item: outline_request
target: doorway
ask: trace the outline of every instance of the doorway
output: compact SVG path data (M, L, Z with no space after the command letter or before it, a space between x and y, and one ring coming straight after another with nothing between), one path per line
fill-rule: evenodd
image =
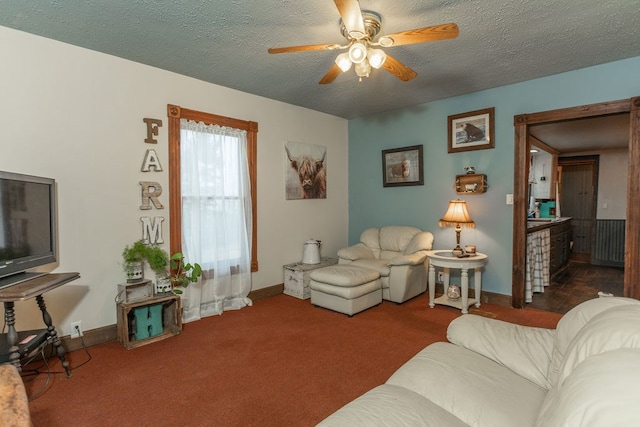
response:
M626 230L624 270L624 296L640 299L640 282L634 280L640 273L640 97L623 100L515 116L514 209L512 297L512 306L516 308L524 308L525 278L526 220L528 203L527 190L529 171L529 154L530 148L529 127L538 124L610 115L624 113L629 115L629 133L628 152L629 156L628 171Z

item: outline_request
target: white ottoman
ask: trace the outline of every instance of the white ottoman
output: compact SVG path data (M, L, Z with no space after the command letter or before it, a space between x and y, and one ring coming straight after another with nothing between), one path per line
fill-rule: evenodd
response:
M310 274L311 304L326 308L352 316L352 315L381 303L382 299L382 291L379 272L370 269L347 265L334 265L315 270Z

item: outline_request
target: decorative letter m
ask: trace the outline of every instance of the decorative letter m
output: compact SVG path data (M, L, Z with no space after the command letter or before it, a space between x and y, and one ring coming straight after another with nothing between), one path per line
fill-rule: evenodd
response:
M162 236L162 223L165 219L162 217L154 217L152 223L151 218L147 217L141 217L140 219L143 225L143 231L142 240L147 244L163 244L164 242Z

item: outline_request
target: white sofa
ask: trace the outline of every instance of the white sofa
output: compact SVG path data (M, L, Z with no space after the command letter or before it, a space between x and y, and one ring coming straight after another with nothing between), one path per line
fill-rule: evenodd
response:
M573 426L640 426L640 301L626 298L604 297L586 301L563 316L555 330L521 326L469 314L455 319L448 327L447 337L450 342L439 342L429 345L396 371L386 383L371 390L345 406L321 422L319 426L464 426L511 427L533 426L540 427Z
M368 228L361 233L359 244L338 250L338 264L348 264L377 271L380 275L383 299L398 303L403 302L425 292L427 287L427 275L426 252L432 249L433 239L432 233L409 226L386 226L379 228Z

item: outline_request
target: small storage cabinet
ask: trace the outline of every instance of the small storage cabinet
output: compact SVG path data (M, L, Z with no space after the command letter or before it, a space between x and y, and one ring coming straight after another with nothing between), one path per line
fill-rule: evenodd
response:
M568 262L570 257L570 244L572 237L571 221L569 220L561 223L550 228L550 266L549 270L550 276L552 276L564 267Z
M301 299L310 299L310 275L313 270L336 264L338 262L337 258L322 258L320 263L316 264L295 263L286 265L283 268L284 280L284 289L283 293Z
M129 303L117 302L117 332L119 340L127 350L162 340L166 338L180 334L182 330L182 301L178 295L171 294L164 296L156 296Z

